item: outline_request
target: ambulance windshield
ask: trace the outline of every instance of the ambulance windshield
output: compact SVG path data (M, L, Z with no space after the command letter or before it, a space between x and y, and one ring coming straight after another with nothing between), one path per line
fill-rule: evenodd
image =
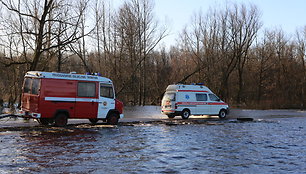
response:
M165 93L163 97L163 100L167 100L174 101L176 100L175 97L176 96L175 93Z

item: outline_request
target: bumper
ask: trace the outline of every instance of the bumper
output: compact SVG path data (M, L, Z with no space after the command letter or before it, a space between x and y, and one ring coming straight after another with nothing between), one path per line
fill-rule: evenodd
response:
M175 110L162 110L161 113L167 115L175 113Z
M161 113L167 115L173 115L177 116L181 115L181 111L171 110L162 110Z
M34 113L26 111L21 110L20 112L19 110L19 114L24 117L27 118L41 118L41 114L39 113Z
M120 114L120 119L124 118L124 114Z
M226 108L227 116L230 112L230 108L228 108L230 107Z

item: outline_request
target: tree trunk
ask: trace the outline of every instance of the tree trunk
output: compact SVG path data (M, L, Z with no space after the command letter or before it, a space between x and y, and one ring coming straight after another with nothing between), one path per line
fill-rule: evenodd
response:
M236 99L237 104L240 104L242 100L243 86L243 72L242 70L238 70L238 81L239 79L238 83L238 87L237 100Z
M306 70L304 56L302 56L302 64L303 72L302 76L303 74L303 79L301 83L302 83L301 88L301 109L305 109L306 103L305 94L306 78Z
M30 67L30 71L33 71L37 69L37 66L40 59L40 57L42 53L43 38L44 34L44 29L46 21L47 14L49 13L49 10L52 4L53 4L53 0L50 0L48 3L48 0L45 0L45 4L43 13L40 20L39 21L39 30L36 41L36 46L33 60Z

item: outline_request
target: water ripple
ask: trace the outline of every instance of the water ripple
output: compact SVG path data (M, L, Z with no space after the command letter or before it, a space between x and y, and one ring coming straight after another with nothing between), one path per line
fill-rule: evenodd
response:
M0 139L1 144L0 153L0 173L302 173L306 171L306 150L305 131L306 119L302 118L282 119L275 121L268 121L237 123L232 122L213 125L184 125L172 126L162 125L140 126L121 126L107 129L101 128L84 129L52 130L39 131L35 130L13 131L2 132Z

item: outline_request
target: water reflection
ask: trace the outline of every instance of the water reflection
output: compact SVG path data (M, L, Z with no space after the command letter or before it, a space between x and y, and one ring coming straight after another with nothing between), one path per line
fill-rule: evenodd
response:
M306 120L302 117L293 119L281 119L278 121L268 122L225 123L221 125L185 125L173 126L161 125L139 126L120 126L112 128L72 128L66 129L52 128L38 131L34 129L15 132L2 132L0 139L2 147L0 151L0 173L126 173L204 173L208 172L219 173L274 173L285 173L290 172L299 173L306 170L305 150L306 144L304 140Z
M52 171L57 168L67 167L71 166L75 166L75 162L81 163L92 160L92 156L88 156L85 154L93 154L97 152L97 150L94 145L97 142L98 132L92 131L77 130L75 131L67 131L50 131L42 131L20 132L20 144L18 145L19 157L25 162L32 165L25 167L24 166L18 170L30 172L37 172L46 171L43 169L48 169L47 171Z

